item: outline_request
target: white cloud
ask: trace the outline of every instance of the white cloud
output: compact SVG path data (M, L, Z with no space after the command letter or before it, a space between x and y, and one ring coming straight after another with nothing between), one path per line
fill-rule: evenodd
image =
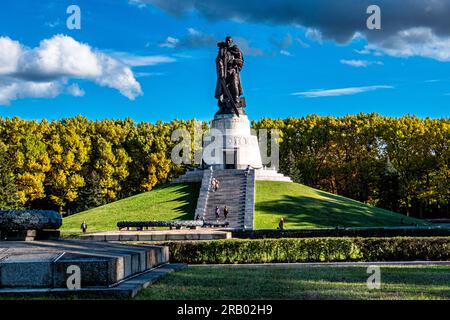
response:
M376 43L369 44L365 50L370 50L381 51L388 55L396 57L407 57L418 56L430 58L441 61L450 62L450 37L436 35L430 28L420 27L416 27L401 31L400 31L393 35Z
M172 37L168 36L170 37L167 37L165 42L160 44L159 46L161 47L174 48L176 47L180 40L176 38Z
M71 95L77 97L81 97L85 95L85 91L84 90L80 88L78 84L73 84L68 87L67 88L67 92Z
M359 50L355 49L354 51L359 54L363 55L367 55L371 54L371 51L366 48L365 48L361 50Z
M100 85L115 89L125 96L132 100L143 94L141 88L128 64L65 35L57 35L49 39L45 39L35 48L28 48L6 37L0 37L0 104L9 104L11 100L32 97L40 98L57 96L62 93L69 79L83 79L95 82ZM152 63L156 64L158 59L150 60L136 58L133 62L148 65Z
M431 80L426 80L423 82L428 83L434 83L441 82L444 80L440 79L429 79Z
M169 63L174 62L177 60L171 57L158 55L152 56L138 56L123 52L117 52L112 55L125 64L131 67L154 66L163 63Z
M46 22L45 25L50 28L54 28L60 25L61 24L60 19L58 19L52 22Z
M51 98L55 97L61 93L62 89L62 84L58 82L37 82L17 80L12 79L9 81L5 81L0 78L0 105L10 105L10 102L13 100L25 98Z
M135 75L137 77L143 77L158 76L162 76L166 74L162 72L136 72Z
M141 0L129 0L129 4L134 5L140 8L145 8L146 6L146 4Z
M285 50L280 50L280 54L283 55L288 56L292 56L292 55L289 51Z
M41 41L39 47L26 50L20 55L17 73L27 78L55 78L63 76L90 78L101 77L103 71L100 59L101 53L93 51L90 46L79 42L70 37L61 35L57 35L51 38Z
M358 60L347 60L343 59L339 61L341 62L339 63L347 65L354 67L367 67L370 65L383 65L383 62L379 61Z
M306 48L310 48L310 45L306 43L300 38L296 38L295 41L302 47L306 49Z
M14 41L7 37L0 37L0 74L6 74L14 72L17 70L18 66L19 57L21 56L22 52L22 48L19 42Z
M196 49L206 47L210 48L211 47L216 46L217 41L216 37L211 34L200 31L191 27L187 29L187 34L181 38L177 38L170 36L166 38L165 42L159 44L160 47L175 48L181 48Z
M188 29L188 33L193 36L200 36L202 33L199 31L191 27L189 28Z
M241 37L233 37L234 41L238 46L243 53L244 55L255 56L260 56L264 53L262 49L257 47L253 47L251 43L248 39Z
M307 28L305 36L310 40L315 41L321 43L322 43L323 39L323 36L321 31L317 29L311 28Z
M341 1L332 0L304 1L283 0L271 1L267 4L260 1L224 0L128 0L135 5L149 4L174 16L188 15L193 12L210 21L241 21L268 26L290 26L307 28L306 38L319 42L326 40L345 45L360 39L365 38L372 48L380 50L372 54L377 55L381 52L392 56L401 57L421 56L442 61L450 61L450 33L449 22L450 0L441 0L377 1L382 8L385 19L383 20L382 31L370 31L365 26L364 15L370 1L345 0ZM321 10L313 10L320 6Z
M296 96L303 96L309 98L327 97L334 96L350 95L372 91L382 89L392 89L392 86L384 85L373 85L375 86L354 87L334 89L322 90L314 90L302 92L297 92L290 94Z

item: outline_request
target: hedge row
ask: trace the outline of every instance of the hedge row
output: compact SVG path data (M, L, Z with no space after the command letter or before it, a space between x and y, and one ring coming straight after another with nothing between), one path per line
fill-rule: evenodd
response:
M217 264L255 263L298 262L331 262L354 261L411 261L415 260L434 261L441 261L450 260L450 237L420 238L403 237L405 238L311 238L289 239L270 239L248 240L237 239L227 240L200 241L178 242L167 242L161 243L170 247L171 262L182 262L192 264Z
M197 220L184 220L186 221L178 220L173 221L121 221L117 222L117 226L119 229L128 228L138 228L143 229L141 228L156 227L175 227L173 228L182 227L203 227L204 222L200 220L196 221Z
M271 229L248 230L242 231L233 231L232 238L251 239L282 238L298 238L321 237L435 237L450 236L450 228L432 227L418 227L392 228L332 228L310 229L287 229L282 231Z

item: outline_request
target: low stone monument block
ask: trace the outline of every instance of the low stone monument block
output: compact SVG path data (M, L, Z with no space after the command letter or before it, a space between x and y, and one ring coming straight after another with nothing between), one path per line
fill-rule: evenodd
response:
M168 262L168 249L157 246L135 246L100 242L59 240L61 241L52 241L18 242L8 241L0 243L0 290L6 288L43 288L67 288L67 279L72 275L67 273L69 266L76 266L80 268L81 282L81 288L100 287L108 287L131 276L137 275L151 268Z

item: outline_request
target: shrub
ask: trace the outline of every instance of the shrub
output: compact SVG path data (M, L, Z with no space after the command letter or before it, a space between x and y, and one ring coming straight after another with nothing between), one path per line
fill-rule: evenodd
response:
M219 264L297 262L332 262L355 261L367 261L432 260L450 260L450 238L335 238L328 238L306 238L292 239L288 238L276 239L259 239L255 240L243 239L200 241L168 242L160 243L170 247L171 262L182 262L192 264Z
M299 238L322 237L408 237L433 237L450 236L450 228L430 227L418 227L392 228L382 227L360 228L332 228L310 229L286 229L282 231L271 229L248 230L242 231L233 231L233 238L252 239L281 238Z

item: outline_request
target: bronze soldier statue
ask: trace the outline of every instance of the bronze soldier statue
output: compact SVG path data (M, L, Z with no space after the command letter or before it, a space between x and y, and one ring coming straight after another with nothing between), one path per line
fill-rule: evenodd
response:
M233 45L233 41L231 37L227 36L224 42L218 42L219 51L216 59L217 83L215 93L215 97L218 101L219 110L216 114L235 114L238 116L245 113L243 109L245 106L245 100L242 96L243 92L240 77L240 71L242 70L244 63L244 58L240 49L235 45Z

